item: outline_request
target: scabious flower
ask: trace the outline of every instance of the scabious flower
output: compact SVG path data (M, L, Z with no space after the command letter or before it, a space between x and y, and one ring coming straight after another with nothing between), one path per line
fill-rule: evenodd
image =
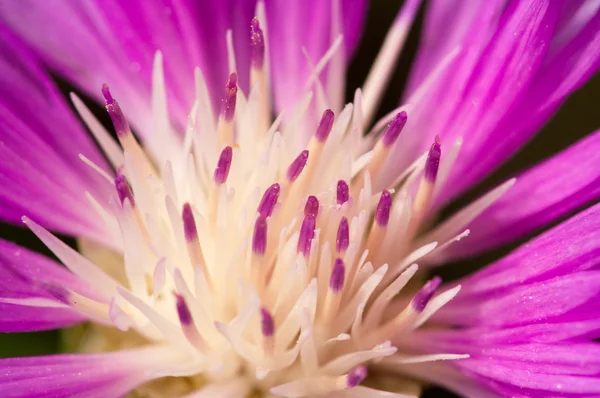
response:
M468 397L519 396L600 396L599 295L600 205L591 206L475 274L447 285L434 275L436 266L521 238L596 201L600 193L600 131L489 192L440 224L435 219L441 208L512 155L598 67L600 60L599 2L522 1L434 2L427 4L423 40L403 104L375 124L372 119L420 2L408 0L398 14L363 88L355 91L353 103L343 105L345 65L358 39L365 5L362 1L241 2L169 0L152 2L1 1L0 86L0 217L13 223L21 220L67 266L3 240L0 244L0 330L5 332L41 330L91 322L77 343L82 353L0 360L0 390L4 397L115 397L130 393L153 397L236 397L259 396L310 397L417 397L424 383L440 384ZM117 143L76 94L70 98L104 155L100 153L70 110L43 68L44 64L103 102L116 131ZM69 247L46 229L78 237L79 252Z

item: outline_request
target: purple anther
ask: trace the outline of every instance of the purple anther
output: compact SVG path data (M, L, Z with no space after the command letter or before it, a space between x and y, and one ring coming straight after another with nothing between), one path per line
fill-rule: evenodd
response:
M316 225L316 218L312 215L305 215L301 228L297 248L297 252L303 254L306 258L310 253L311 243L314 236L315 229Z
M348 373L347 377L347 381L346 383L348 388L352 388L358 385L367 377L368 373L366 366L361 365L354 368Z
M275 332L275 327L274 320L271 314L265 307L261 307L260 313L261 317L261 327L262 333L264 337L272 337Z
M192 324L193 320L191 313L187 304L185 300L180 294L174 293L176 300L176 306L179 319L180 323L184 326L188 326Z
M315 196L311 195L312 196L308 196L304 209L304 215L311 215L315 217L315 219L318 215L319 211L319 202L317 198Z
M324 111L321 119L315 134L315 138L320 142L325 141L330 133L334 122L335 117L334 113L330 108Z
M405 125L407 121L407 113L403 111L398 113L395 117L390 123L384 133L382 140L383 146L387 147L391 146L396 140L400 134Z
M276 183L267 188L263 196L257 210L260 215L265 218L270 217L278 200L280 192L280 184Z
M337 193L336 195L338 204L341 205L349 201L349 187L347 183L343 180L339 180L337 184Z
M414 310L418 312L422 312L425 308L428 303L433 296L437 288L438 288L442 281L440 277L436 276L427 282L417 293L414 297L412 301L412 305Z
M430 182L435 182L437 176L441 154L441 147L439 139L439 136L437 136L434 143L432 145L429 152L426 163L424 175L426 180Z
M347 217L342 217L337 232L336 245L336 249L337 253L342 253L346 251L349 245L349 225Z
M234 71L229 77L227 85L225 87L225 93L221 105L221 114L225 121L230 122L232 121L235 113L237 94L237 75Z
M329 282L329 286L332 292L337 294L341 291L344 285L345 277L345 266L343 260L340 258L336 258Z
M290 183L296 180L304 168L307 162L309 155L309 151L304 149L299 155L291 164L288 168L287 173L287 178Z
M232 149L229 145L222 150L222 151L218 160L216 169L215 170L213 178L216 184L221 185L226 182L229 172L232 160Z
M58 301L63 304L70 305L69 296L69 291L65 288L56 284L52 283L44 283L43 286L44 290L51 296Z
M111 94L108 86L105 82L102 86L102 94L105 100L107 106L108 105L113 104L114 100L114 99Z
M259 19L256 17L252 19L250 26L250 52L251 50L250 58L251 66L256 69L262 69L264 61L265 51L265 45L263 32L260 26Z
M109 89L108 85L103 84L102 89L102 93L105 99L106 103L106 108L112 121L116 131L118 137L122 137L129 134L130 128L128 123L118 103L112 96Z
M197 228L195 220L192 209L189 203L183 205L182 216L184 232L185 239L187 242L191 242L197 240L198 238Z
M259 215L255 223L252 243L252 247L253 253L261 256L265 254L267 243L267 221L265 216Z
M135 206L133 194L130 187L123 174L118 169L114 184L121 204L123 204L125 199L128 199L131 205Z
M392 204L392 200L389 191L386 190L382 191L375 215L375 220L378 225L383 227L387 226L389 219L390 215L390 211Z

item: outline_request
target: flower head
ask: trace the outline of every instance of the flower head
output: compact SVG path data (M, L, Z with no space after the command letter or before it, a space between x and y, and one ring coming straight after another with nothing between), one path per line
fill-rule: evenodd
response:
M0 246L9 283L2 285L0 304L23 311L19 319L27 330L67 325L86 319L96 323L86 349L115 352L0 361L7 372L0 377L0 386L13 395L121 395L133 390L155 396L207 394L222 396L349 397L414 392L414 381L407 381L393 391L376 381L389 373L447 386L465 395L536 393L598 394L597 370L582 374L573 356L599 348L588 336L599 329L590 303L600 284L596 269L598 205L471 277L449 285L426 275L433 265L478 250L462 246L477 222L487 225L479 239L510 240L543 225L534 215L551 207L556 215L563 215L597 197L599 176L589 173L535 204L524 206L513 219L500 216L520 199L509 192L525 190L546 171L590 148L582 143L516 179L512 178L437 226L434 222L440 208L507 157L564 98L598 67L598 9L579 4L576 19L558 3L540 1L493 6L483 3L471 14L453 10L468 29L451 26L447 36L426 32L441 49L423 48L406 102L367 130L419 3L409 0L399 13L363 90L356 90L353 103L342 106L344 61L342 16L356 10L340 1L326 9L333 30L317 60L305 49L307 72L301 88L286 95L276 52L295 43L277 38L277 7L258 3L254 16L247 19L240 52L232 31L224 32L227 61L217 73L190 48L158 50L149 68L151 96L120 79L100 89L118 144L75 95L74 105L113 167L109 167L84 137L58 146L44 141L38 153L51 153L58 167L80 143L85 172L70 169L58 195L71 200L77 209L56 202L66 225L13 196L6 200L8 219L21 210L24 222L69 270L6 242ZM54 228L103 243L105 248L76 252L45 229ZM553 256L565 232L582 225L595 237L568 242L572 252L566 257ZM172 65L189 58L197 60L192 101L188 101L190 82ZM186 35L192 29L184 5L173 3L176 24L164 26ZM21 126L7 114L2 120L9 127L37 137L48 124ZM537 252L544 252L555 261L520 269ZM22 29L9 9L3 18L31 42L31 32ZM548 87L548 80L559 71L569 77L563 88ZM428 105L445 94L450 98L431 119ZM58 106L60 120L72 120L52 88L47 89ZM581 291L557 301L556 292L581 283ZM150 21L161 21L159 8L141 7ZM24 197L36 192L37 180L29 175ZM113 23L113 15L94 3L103 16L92 20ZM3 50L23 47L11 33L2 34L11 42ZM494 234L515 224L521 229L508 237ZM596 356L582 356L584 362L597 369ZM43 384L23 384L32 376L43 377ZM65 383L53 383L49 377L60 371ZM524 381L522 374L539 373L538 381ZM78 72L68 68L66 74L82 85ZM561 57L569 53L577 67L570 68ZM132 35L142 35L142 28L130 24ZM19 180L20 171L0 163ZM559 367L543 353L561 358ZM509 137L490 149L497 136ZM169 43L172 32L157 36ZM35 319L42 309L49 309L44 318ZM37 66L31 53L22 56ZM581 332L568 332L575 323ZM435 16L440 4L428 11ZM506 373L514 365L515 377Z

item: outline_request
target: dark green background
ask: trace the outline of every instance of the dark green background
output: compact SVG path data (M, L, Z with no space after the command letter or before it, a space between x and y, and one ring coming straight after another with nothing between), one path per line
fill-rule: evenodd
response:
M469 193L466 198L453 205L452 209L461 206L466 201L476 196L507 176L554 154L600 127L600 76L595 76L587 85L573 95L541 132L513 158L490 177ZM355 88L362 84L386 34L387 29L393 20L400 5L399 1L375 0L371 3L366 25L365 36L350 67L348 78L348 101L352 99L351 94ZM61 348L59 332L49 332L14 334L0 334L0 357L26 355L44 354L58 352ZM417 49L423 11L421 11L418 22L412 30L380 111L380 116L397 106L413 58ZM506 253L512 247L505 247L462 264L454 264L442 271L443 277L450 278L465 274ZM0 236L36 250L48 253L31 233L14 226L0 225ZM452 396L440 389L430 389L426 395L431 397ZM72 89L62 82L58 82L66 93Z

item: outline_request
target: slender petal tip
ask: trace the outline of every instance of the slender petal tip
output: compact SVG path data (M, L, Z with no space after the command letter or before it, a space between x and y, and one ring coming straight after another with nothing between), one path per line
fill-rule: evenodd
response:
M275 327L274 320L270 312L263 306L260 311L261 319L261 327L262 333L264 337L272 337L275 332Z
M366 366L361 365L354 368L348 373L347 377L347 381L346 383L348 388L353 388L360 384L367 376L368 372Z
M176 298L176 306L177 312L181 325L185 326L189 326L193 321L191 313L187 304L185 300L180 294L174 293Z
M390 123L384 133L382 141L383 145L387 147L391 146L396 140L400 134L405 125L407 121L407 115L405 111L400 111Z
M236 104L237 96L237 75L234 71L229 77L227 85L225 87L225 93L221 105L221 114L225 121L230 122L232 121L235 113Z
M441 147L438 135L435 140L430 149L427 159L425 169L425 177L427 181L431 182L435 182L437 176L441 154Z
M308 196L304 209L304 215L311 215L315 217L317 217L319 210L319 203L318 199L314 196L310 195L312 196Z
M348 202L349 198L349 187L347 183L343 180L339 180L337 184L337 193L336 191L337 203L340 205L344 204L344 203Z
M261 216L265 218L270 217L278 200L280 192L280 184L276 183L270 186L265 192L258 207L258 212Z
M343 260L340 258L336 258L333 269L331 275L329 283L330 290L334 293L339 293L342 289L344 285L345 277L345 266Z
M297 251L298 253L302 253L305 257L309 255L312 241L314 235L316 224L316 218L312 215L305 215L301 228L298 242Z
M229 172L232 160L232 149L229 145L222 150L222 151L218 160L216 169L215 170L213 178L216 184L221 185L226 182Z
M128 199L131 205L135 206L133 194L130 187L123 174L118 169L114 184L121 204L123 204L126 198Z
M111 94L108 86L105 82L102 86L102 94L105 100L106 104L106 105L110 105L114 103L114 99Z
M255 223L254 231L253 235L252 246L253 253L262 256L266 252L267 240L267 221L265 216L259 215Z
M376 210L375 219L376 223L382 227L387 226L389 220L391 205L392 207L392 200L389 191L385 190L381 193L379 202Z
M251 50L250 59L251 65L256 69L262 69L264 61L265 49L264 35L257 17L252 19L250 26L250 46Z
M307 162L309 155L309 151L304 149L296 159L292 162L287 171L287 177L288 181L292 182L296 180L304 168Z
M342 217L338 228L336 242L336 249L337 253L342 253L346 251L349 245L349 225L347 217Z
M442 281L440 277L436 276L427 282L415 296L412 301L412 305L414 310L418 312L422 312L425 308L428 303L433 296L437 288L438 288Z
M330 108L324 111L321 119L315 134L315 138L320 142L325 141L329 135L331 131L335 118L334 112Z
M184 235L187 242L191 242L197 240L198 236L196 224L192 209L189 203L185 203L183 207L182 214L183 225L184 231Z

